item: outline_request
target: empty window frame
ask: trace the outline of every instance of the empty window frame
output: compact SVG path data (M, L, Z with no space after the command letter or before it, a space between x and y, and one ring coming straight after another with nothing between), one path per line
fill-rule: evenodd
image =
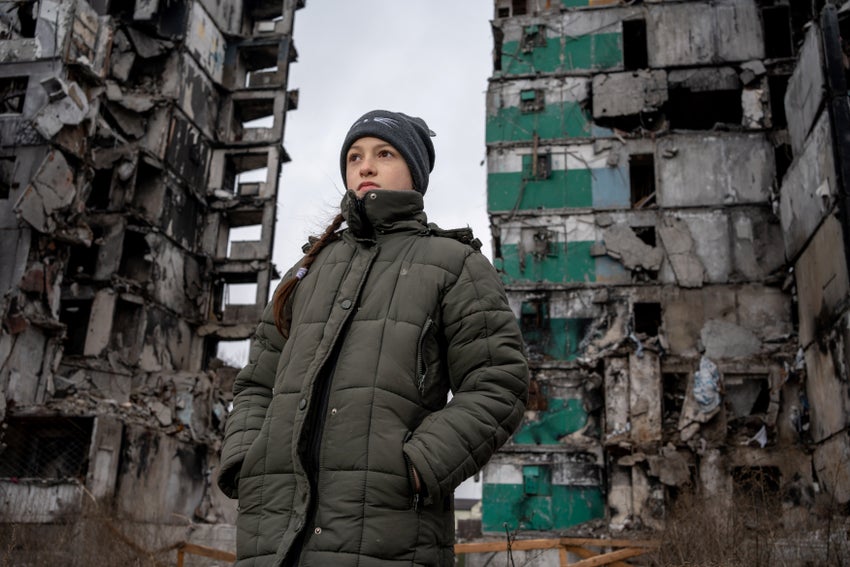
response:
M64 354L69 355L83 355L85 350L85 345L91 313L92 303L92 299L63 299L60 308L60 322L67 326L64 346Z
M536 24L523 27L523 34L521 40L521 52L528 53L532 52L535 48L544 47L546 46L546 39L545 26Z
M119 275L125 278L136 281L141 284L147 283L151 279L152 263L151 250L144 233L127 229L124 234L121 260L119 268Z
M535 155L529 154L522 155L522 174L523 180L530 181L536 181L548 179L551 175L551 154L539 154Z
M102 226L92 225L93 238L93 242L92 246L76 245L70 247L70 254L66 270L66 277L82 277L91 278L95 274L100 247L97 243L101 242L104 231Z
M632 208L642 208L656 203L655 168L653 154L648 153L646 154L633 154L629 156L629 169L630 197Z
M514 16L525 15L527 12L527 0L512 0L512 15Z
M280 43L275 42L238 48L238 58L240 67L245 71L244 79L237 82L244 87L267 87L281 82L278 64L280 49Z
M87 208L94 210L106 210L110 207L114 168L97 169L92 180L89 194L86 201Z
M526 113L538 112L543 110L545 105L544 93L542 89L525 89L520 92L520 108L521 112Z
M273 128L275 120L274 111L274 98L252 98L250 99L237 99L233 100L233 117L232 132L236 140L240 140L247 129Z
M9 1L0 3L0 40L34 38L35 36L36 24L39 9L38 4L35 0L21 0L13 2Z
M133 302L118 298L116 302L109 348L119 352L123 360L128 364L136 364L144 345L143 329L141 327L143 319L143 305Z
M777 4L772 6L765 6L761 8L764 35L765 55L767 59L793 57L793 47L790 9L788 5Z
M28 82L28 77L25 76L21 77L10 77L0 78L0 114L19 114L23 111Z
M88 468L88 459L93 427L93 418L83 417L8 417L0 430L0 444L4 445L3 457L0 461L0 478L33 479L47 480L84 479Z
M635 334L643 334L649 337L657 336L662 323L662 311L660 303L652 302L638 302L633 305L634 327Z
M648 68L647 28L645 19L635 19L633 20L625 20L623 23L623 52L624 68L627 70L634 70Z
M671 129L709 130L720 124L740 125L743 117L743 110L741 96L741 89L708 91L692 91L686 88L670 88L667 109L667 116Z
M11 192L15 188L14 177L16 161L15 156L0 156L0 200L9 199Z
M244 196L255 196L259 194L260 184L267 181L268 173L268 155L264 153L252 153L248 154L231 154L226 157L224 176L222 183L222 189L231 192L235 195Z

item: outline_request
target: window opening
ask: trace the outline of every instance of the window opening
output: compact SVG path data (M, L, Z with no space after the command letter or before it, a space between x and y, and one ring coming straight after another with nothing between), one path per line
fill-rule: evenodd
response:
M89 209L96 210L105 210L109 208L112 187L113 175L113 168L96 170L92 180L90 192L86 200L86 204Z
M763 27L765 50L765 55L767 59L789 57L793 57L793 50L791 26L791 17L789 5L781 5L767 6L763 7L761 11L764 26Z
M256 297L258 285L257 283L225 283L223 297L222 309L226 309L227 306L236 305L254 305L257 301Z
M520 91L520 110L524 113L538 112L544 109L544 95L542 89L528 89Z
M630 192L632 208L641 208L656 204L655 172L654 159L654 154L633 154L629 156L629 172Z
M0 199L9 199L12 189L17 188L14 182L14 176L16 161L15 156L2 156L0 159Z
M512 15L514 16L525 15L527 12L527 0L512 0Z
M222 361L226 365L235 368L241 368L248 364L250 344L250 339L235 341L229 341L221 340L216 344L215 357Z
M765 375L748 375L724 374L725 399L731 412L731 418L742 418L754 415L762 415L767 413L770 401L770 392L769 383Z
M226 159L224 177L222 185L223 189L231 192L235 195L246 196L259 195L260 185L267 180L268 172L268 156L264 153L252 153L250 154L229 154Z
M64 354L69 355L84 355L87 332L91 313L92 299L68 299L62 301L60 308L60 322L64 324L67 328L64 346Z
M278 62L280 47L278 42L239 48L238 55L240 66L244 71L245 75L242 85L246 87L260 87L269 86L280 82Z
M669 92L668 109L668 117L671 129L680 129L709 130L719 124L729 124L738 125L742 123L743 112L740 89L732 90L701 91L695 92L685 88L671 88Z
M533 246L532 255L536 261L541 261L548 257L556 257L558 256L556 248L553 244L556 240L556 233L546 229L541 229L534 232L532 237L533 241Z
M253 225L233 227L230 227L228 233L228 239L226 255L229 257L233 254L233 247L234 243L245 242L255 242L260 240L262 235L262 225L260 224Z
M502 8L498 8L497 14L497 18L505 18L510 17L511 13L511 9L506 7L500 7Z
M775 161L776 167L776 178L781 182L791 165L793 160L791 145L787 144L780 144L774 148Z
M647 28L645 19L623 20L623 46L624 68L627 70L634 70L648 68Z
M150 247L143 233L132 230L126 230L124 234L121 260L119 270L119 274L123 277L133 280L140 283L145 283L149 282L152 265L152 260Z
M28 82L28 77L12 77L0 78L0 114L20 114L23 110L26 94Z
M677 424L686 394L688 381L688 375L683 373L662 373L663 389L663 399L662 404L663 418L666 423Z
M79 417L46 418L20 417L8 417L0 431L0 444L4 445L3 457L0 461L0 477L6 478L52 480L69 479L84 480L88 467L88 458L93 427L93 418Z
M238 140L245 134L245 130L251 129L270 128L274 126L274 99L269 98L267 99L246 99L233 101L233 115L234 119L233 130L234 137Z
M523 33L521 41L521 50L525 53L530 53L536 48L546 46L546 40L545 27L536 24L527 26L523 29Z
M529 181L535 181L548 179L551 175L551 158L550 154L539 154L535 155L527 154L522 156L522 163L523 179Z
M66 275L70 277L75 277L84 276L90 278L93 276L96 270L99 248L98 244L101 240L104 232L102 227L97 225L92 225L93 241L92 246L75 245L70 248L70 254L66 271Z
M31 38L35 37L36 24L38 12L38 2L31 0L20 0L15 2L2 2L2 6L0 6L0 40Z
M138 360L144 342L141 327L143 316L142 305L119 298L116 302L110 345L111 349L121 351L125 362L129 364L134 364Z
M662 323L662 311L660 303L652 302L646 302L644 303L635 303L633 306L634 326L634 330L636 334L642 333L649 337L657 336Z
M770 97L771 114L772 126L777 129L782 129L787 127L787 118L784 104L784 100L790 76L786 75L773 75L768 77L768 86Z

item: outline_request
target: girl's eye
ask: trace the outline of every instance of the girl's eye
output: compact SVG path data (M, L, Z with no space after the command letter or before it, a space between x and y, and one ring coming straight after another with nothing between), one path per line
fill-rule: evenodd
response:
M353 162L358 160L360 157L360 155L358 154L349 154L348 159L349 162Z
M392 157L393 155L391 151L387 150L381 150L378 155L380 156L378 157Z

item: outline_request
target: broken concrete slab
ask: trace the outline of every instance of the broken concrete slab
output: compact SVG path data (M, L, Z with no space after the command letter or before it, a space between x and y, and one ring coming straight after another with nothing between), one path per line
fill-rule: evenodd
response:
M593 102L593 115L595 119L609 117L628 116L658 110L668 100L667 73L663 70L648 70L619 73L614 73L594 76L592 84Z
M674 273L679 286L687 288L696 288L702 286L705 278L705 269L696 251L696 247L688 225L681 219L669 216L664 218L661 225L657 229L671 267Z
M57 224L54 214L70 206L76 195L76 188L74 184L74 174L63 154L58 151L52 151L44 160L27 188L23 192L15 205L14 209L20 217L42 233L46 233L56 230Z
M66 84L58 78L50 77L51 86L44 87L54 101L47 104L37 113L33 119L34 126L40 135L47 139L53 138L65 126L79 125L87 116L89 112L89 103L85 93L76 82ZM52 85L58 83L61 85L62 93L57 95Z
M616 225L606 229L603 234L603 241L608 255L621 261L628 270L642 269L652 271L658 271L664 258L663 250L658 247L651 246L642 241L630 227L622 225Z

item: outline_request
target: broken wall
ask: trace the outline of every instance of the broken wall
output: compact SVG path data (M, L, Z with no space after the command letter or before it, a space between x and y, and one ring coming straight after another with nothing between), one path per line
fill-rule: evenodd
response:
M219 343L250 338L277 272L271 260L279 172L287 156L282 144L286 112L297 107L297 91L287 91L288 65L297 58L292 37L294 13L304 2L221 2L214 0L140 0L134 3L41 0L21 3L0 16L0 86L5 106L0 114L0 248L0 302L3 324L0 334L0 460L5 463L0 474L6 501L4 520L33 524L86 514L92 501L147 532L175 540L189 537L194 523L234 521L235 507L215 492L213 475L235 371L219 361ZM26 446L39 448L29 460L16 452Z
M816 416L809 414L805 365L798 354L797 330L786 251L778 181L784 175L811 176L813 171L791 162L792 137L783 98L794 89L792 37L803 27L785 11L753 2L649 2L636 6L618 2L495 2L494 67L487 94L488 205L494 244L493 256L522 329L531 368L531 398L522 425L484 475L483 528L498 533L506 522L512 529L564 533L664 527L665 513L680 492L697 486L714 492L719 507L730 507L751 471L766 472L780 487L803 481L813 490L812 458L802 449ZM784 16L788 33L764 26Z

